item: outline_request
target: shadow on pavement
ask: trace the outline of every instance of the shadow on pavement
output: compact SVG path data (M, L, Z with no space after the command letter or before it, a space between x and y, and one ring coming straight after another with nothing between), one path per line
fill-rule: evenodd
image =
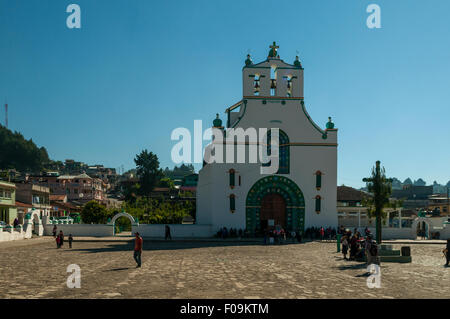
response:
M351 270L366 269L367 267L366 263L360 263L358 264L354 264L342 266L335 267L339 270Z
M298 243L288 243L277 245L264 245L263 243L253 242L240 242L236 241L230 242L210 241L212 242L205 241L197 242L175 241L156 241L144 240L143 248L144 252L147 251L172 250L189 249L201 248L218 247L241 246L275 246L294 245ZM130 240L130 241L104 245L104 244L99 247L85 248L76 248L76 243L75 241L72 248L64 251L70 251L92 253L127 251L132 252L134 248L134 240ZM91 240L90 244L93 244Z
M133 268L129 267L125 267L123 268L115 268L107 270L103 271L105 272L116 271L128 270Z

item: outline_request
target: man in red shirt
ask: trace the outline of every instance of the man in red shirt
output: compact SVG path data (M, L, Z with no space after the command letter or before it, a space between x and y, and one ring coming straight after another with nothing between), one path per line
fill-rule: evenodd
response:
M143 244L143 238L141 237L140 236L138 232L136 232L135 235L135 241L134 254L134 258L137 264L136 268L142 267L141 266L141 256Z

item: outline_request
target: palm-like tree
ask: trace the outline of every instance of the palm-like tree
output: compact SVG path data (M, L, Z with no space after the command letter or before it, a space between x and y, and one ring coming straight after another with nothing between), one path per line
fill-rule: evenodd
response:
M389 205L389 198L391 194L392 190L392 179L386 177L385 173L385 169L380 167L380 161L376 161L376 166L372 170L372 176L369 178L363 178L363 181L367 183L368 191L374 195L370 200L373 204L374 210L374 214L376 218L376 239L377 243L381 244L382 239L382 220L383 208Z

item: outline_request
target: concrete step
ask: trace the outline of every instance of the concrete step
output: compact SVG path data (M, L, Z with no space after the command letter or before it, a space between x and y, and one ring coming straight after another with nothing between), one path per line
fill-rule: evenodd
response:
M380 256L380 261L383 262L387 262L404 263L411 263L412 261L412 257L410 256Z
M385 262L404 263L411 263L412 261L412 257L410 256L403 256L397 255L399 256L379 256L380 261L381 263ZM357 259L357 261L363 262L367 262L366 257L365 257L361 259Z
M401 255L401 251L399 250L380 250L379 252L379 256L399 256Z

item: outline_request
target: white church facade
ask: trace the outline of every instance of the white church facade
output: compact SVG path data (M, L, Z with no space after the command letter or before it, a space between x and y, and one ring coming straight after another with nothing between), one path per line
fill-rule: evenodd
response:
M261 174L262 163L249 163L247 156L245 163L205 163L199 174L197 189L197 201L196 224L201 225L211 225L211 230L216 231L223 227L247 230L250 234L259 235L262 230L273 227L280 227L287 230L302 231L311 226L337 226L336 198L337 190L337 130L329 117L325 130L316 125L306 111L303 88L304 78L304 70L297 56L293 64L289 64L280 59L275 41L265 61L254 65L249 54L242 71L243 81L243 99L225 110L227 115L226 128L222 128L222 122L218 117L214 122L214 127L222 129L226 133L227 129L279 128L279 167L275 174ZM250 143L244 143L247 155Z

